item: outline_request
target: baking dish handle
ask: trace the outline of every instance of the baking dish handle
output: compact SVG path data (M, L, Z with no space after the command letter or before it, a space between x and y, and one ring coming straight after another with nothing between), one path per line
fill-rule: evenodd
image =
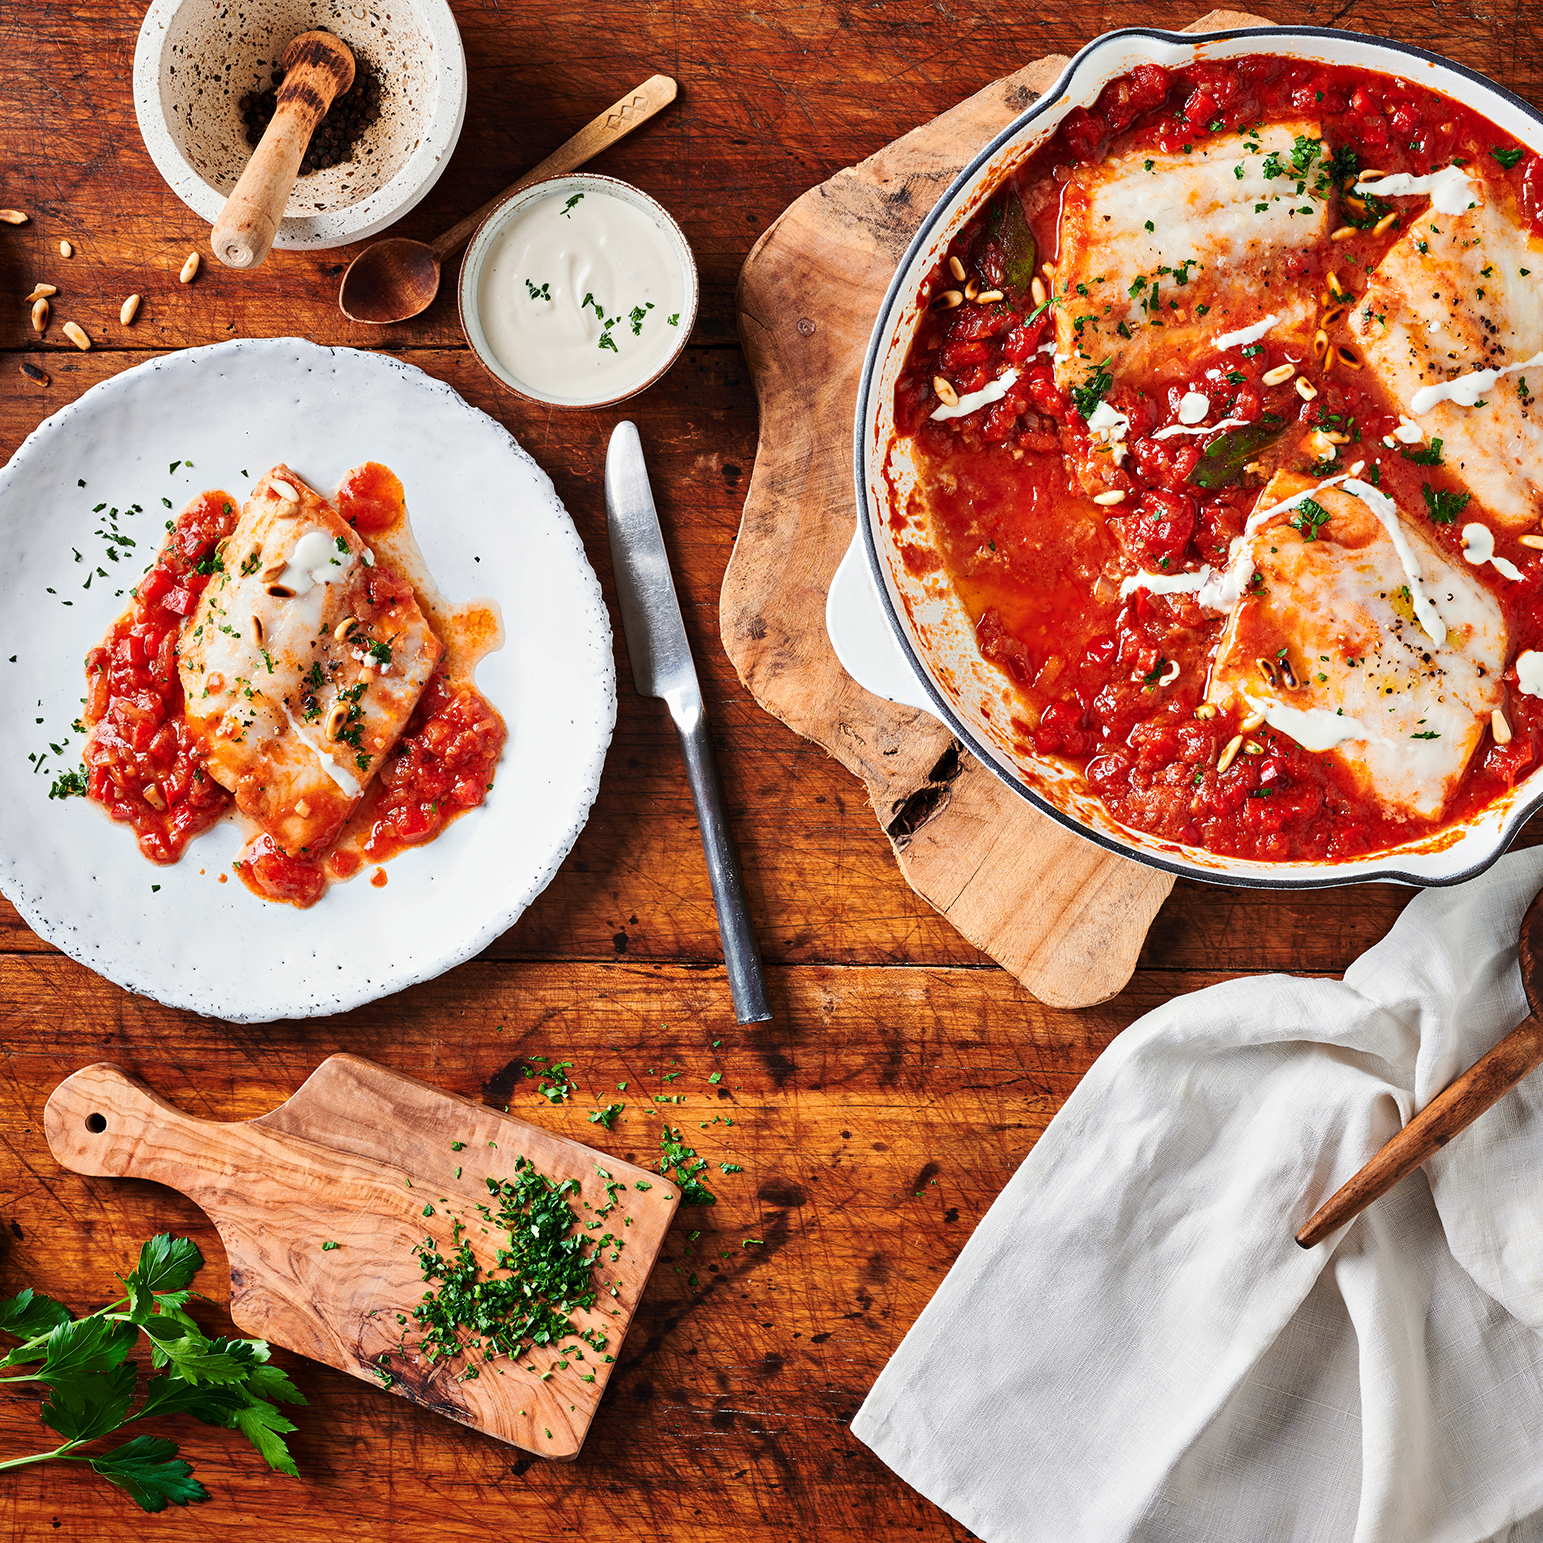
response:
M937 715L930 693L895 639L868 568L860 530L855 535L831 583L826 604L826 629L834 651L848 674L867 690L888 700Z

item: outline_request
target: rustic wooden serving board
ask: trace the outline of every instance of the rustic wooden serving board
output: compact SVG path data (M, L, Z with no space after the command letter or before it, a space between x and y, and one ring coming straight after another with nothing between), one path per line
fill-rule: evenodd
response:
M87 1066L58 1085L45 1108L46 1139L59 1163L82 1174L151 1179L179 1190L208 1212L228 1253L232 1280L231 1316L240 1329L380 1385L383 1353L393 1392L490 1435L549 1458L576 1457L677 1206L679 1188L657 1175L352 1055L333 1055L280 1107L249 1122L227 1123L189 1117L108 1062ZM412 1315L426 1289L414 1247L432 1235L446 1256L453 1251L452 1225L459 1217L480 1264L490 1264L493 1244L475 1207L490 1202L486 1180L512 1177L520 1154L551 1180L578 1179L583 1201L597 1213L606 1203L607 1178L625 1185L596 1237L613 1231L625 1244L594 1273L600 1294L595 1308L572 1319L576 1330L597 1329L609 1341L603 1353L584 1346L582 1359L547 1350L481 1364L478 1377L463 1379L464 1362L434 1364L415 1354Z
M1114 855L1056 824L1008 789L931 716L868 694L843 671L825 633L824 610L830 581L853 536L856 509L851 464L853 416L863 355L885 290L911 236L952 179L980 146L1053 84L1069 60L1053 54L1016 72L797 199L764 234L743 264L737 296L739 333L754 375L760 410L759 444L738 538L722 589L720 623L724 645L741 678L761 704L861 776L906 880L974 943L1051 1006L1084 1007L1110 998L1129 981L1149 925L1173 886L1173 877ZM1214 10L1184 30L1198 32L1269 24L1250 14Z

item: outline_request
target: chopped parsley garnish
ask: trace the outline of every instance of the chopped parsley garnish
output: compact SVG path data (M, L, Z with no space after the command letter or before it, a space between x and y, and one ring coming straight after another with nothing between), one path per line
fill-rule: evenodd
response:
M1301 533L1304 541L1313 541L1317 539L1318 531L1330 518L1330 513L1314 500L1310 498L1303 500L1288 522Z
M1449 524L1454 522L1470 500L1470 493L1455 493L1445 490L1434 490L1429 483L1422 485L1422 496L1432 520L1437 523Z
M1426 449L1411 450L1407 447L1400 447L1401 456L1417 465L1428 466L1438 466L1442 464L1442 454L1443 440L1438 437L1433 437L1430 447Z
M704 1205L715 1204L717 1198L699 1182L697 1177L707 1166L707 1159L698 1156L693 1149L683 1143L681 1131L665 1125L661 1135L661 1159L658 1170L662 1177L673 1180L680 1189L683 1202L689 1205Z
M1515 147L1508 148L1495 148L1490 152L1494 159L1505 169L1511 169L1522 159L1524 152L1521 148Z
M1097 406L1113 386L1113 375L1105 368L1112 360L1107 356L1089 375L1082 385L1073 387L1071 393L1076 410L1085 421L1091 417Z
M549 301L551 298L549 280L538 287L526 278L525 282L531 301L542 300Z
M569 197L562 212L563 216L571 219L571 212L579 201L584 197L584 193L580 192Z

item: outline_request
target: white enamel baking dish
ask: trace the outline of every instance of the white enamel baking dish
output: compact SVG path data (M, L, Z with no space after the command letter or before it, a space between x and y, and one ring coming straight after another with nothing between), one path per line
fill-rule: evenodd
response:
M941 572L917 578L898 557L902 540L925 540L925 532L893 517L915 475L904 447L894 444L894 390L923 309L918 289L956 233L978 210L1005 173L1045 142L1071 108L1092 106L1106 82L1147 61L1177 68L1193 61L1265 53L1331 65L1362 66L1437 90L1475 109L1534 150L1543 151L1543 115L1516 96L1460 65L1410 45L1351 33L1299 26L1192 35L1142 29L1114 31L1093 41L1076 56L1054 86L979 151L924 221L899 265L875 324L861 377L855 415L856 534L828 592L827 630L847 672L874 693L939 718L1004 783L1051 817L1107 848L1168 871L1204 881L1257 887L1310 888L1378 880L1442 886L1475 877L1499 857L1543 799L1542 768L1467 824L1434 837L1347 862L1270 863L1217 855L1123 827L1073 773L1050 758L1022 758L1012 750L1010 725L1016 699L1004 675L979 657L970 619Z

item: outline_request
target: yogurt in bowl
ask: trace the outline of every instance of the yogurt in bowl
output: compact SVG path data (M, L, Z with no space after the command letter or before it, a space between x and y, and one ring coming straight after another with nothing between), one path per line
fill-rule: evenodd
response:
M680 354L694 320L698 296L697 273L689 246L675 221L651 198L625 183L603 176L580 174L549 179L517 191L486 218L470 245L460 278L459 301L463 330L482 364L507 387L532 400L559 407L595 407L633 396L659 378Z

